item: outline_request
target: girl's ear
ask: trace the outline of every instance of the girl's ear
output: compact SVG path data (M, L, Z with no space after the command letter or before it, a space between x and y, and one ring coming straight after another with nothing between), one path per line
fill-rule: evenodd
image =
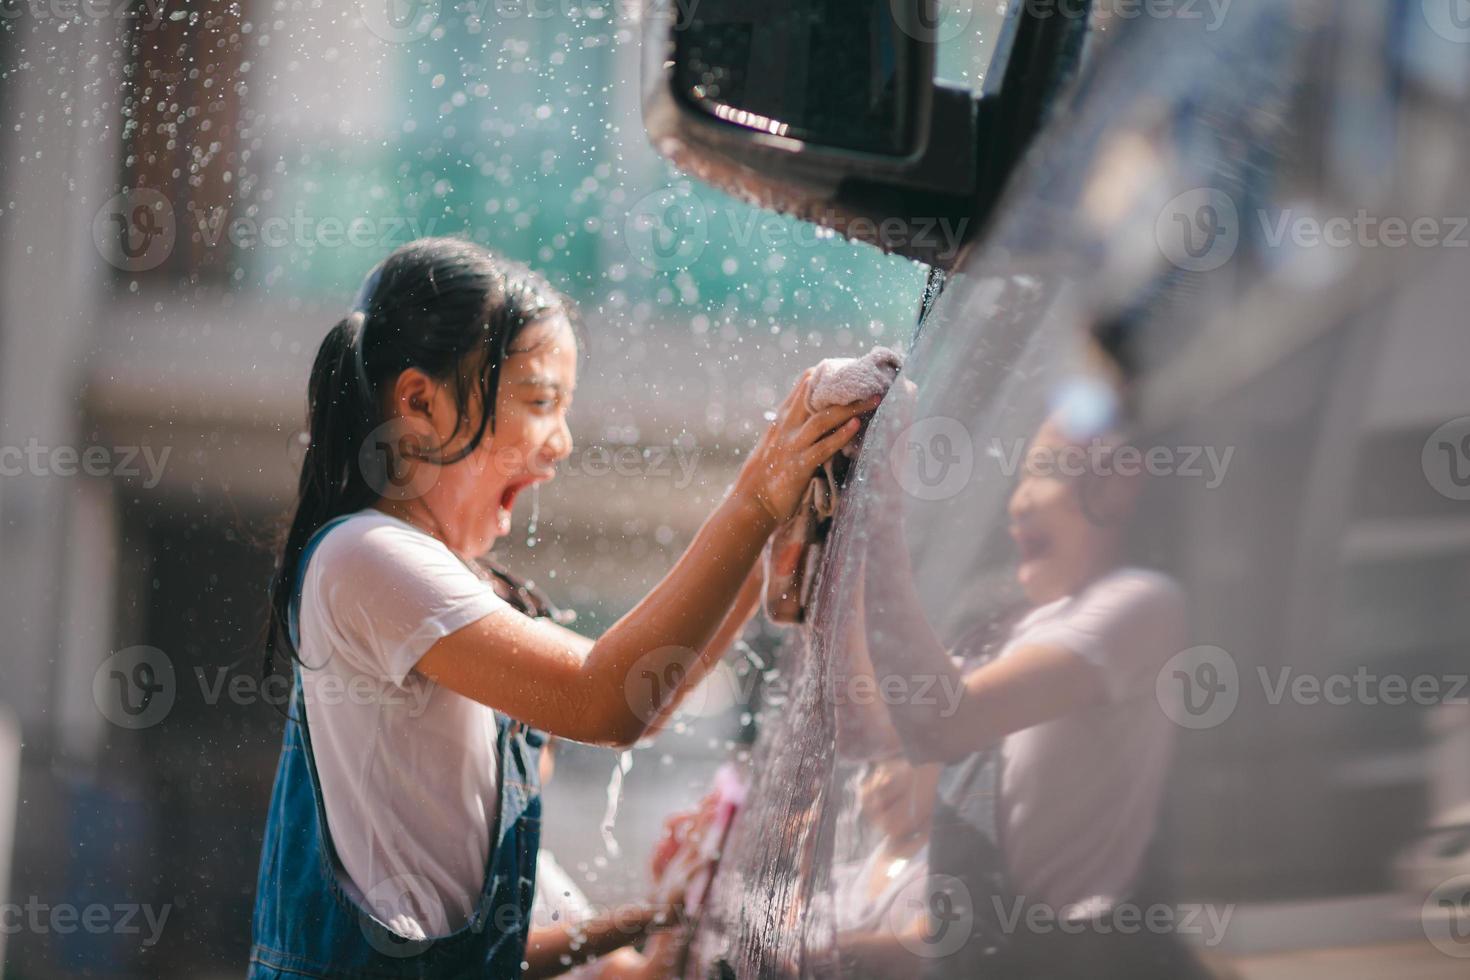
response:
M432 421L436 410L436 397L439 393L439 384L418 368L408 368L399 374L393 383L391 414L401 417Z
M462 428L455 405L454 397L448 387L418 368L407 368L399 374L392 385L392 403L386 407L389 420L395 421L400 431L425 453L430 456L449 451L449 445Z

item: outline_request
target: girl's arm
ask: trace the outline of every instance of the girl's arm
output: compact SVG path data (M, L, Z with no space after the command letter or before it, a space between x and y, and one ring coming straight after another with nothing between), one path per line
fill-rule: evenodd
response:
M528 939L525 957L528 967L521 973L524 978L542 978L556 976L583 962L598 958L637 941L662 921L669 918L668 910L646 904L623 908L576 925L562 924L554 926L533 928Z
M683 956L685 942L680 929L660 927L650 933L642 953L627 945L597 954L593 974L600 980L666 980L675 976L678 963ZM528 968L521 975L532 980L562 975L588 958L587 945L575 952L565 952L572 964L561 963L561 952L552 957L537 950L538 936L544 932L548 934L545 939L553 941L549 935L553 930L534 930L527 951Z
M582 742L626 747L635 743L658 718L716 636L773 529L793 513L813 472L857 433L857 416L876 407L876 400L812 413L805 407L810 375L804 375L747 461L731 491L658 587L591 645L567 631L502 609L436 642L417 663L416 670L440 684L546 732Z
M697 811L673 815L665 823L665 836L655 852L651 870L658 889L651 902L630 905L579 923L569 923L547 928L533 928L528 941L525 977L551 977L564 972L583 961L596 958L595 969L588 972L602 980L664 980L675 975L691 932L684 908L686 883L699 871L712 867L702 850L703 833L713 812L713 797L708 797ZM630 946L639 939L646 939L642 954ZM673 845L673 853L663 853L666 845Z
M759 607L764 584L762 562L756 561L733 605L722 622L713 639L705 646L684 682L678 686L675 696L667 702L649 726L646 735L651 737L661 733L687 694L701 683L720 662L725 654L740 636Z

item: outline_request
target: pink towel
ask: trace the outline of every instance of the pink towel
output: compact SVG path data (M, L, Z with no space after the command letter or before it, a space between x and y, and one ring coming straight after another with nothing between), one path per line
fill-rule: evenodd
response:
M862 432L814 476L795 515L774 533L765 551L766 587L764 606L768 618L777 623L802 623L823 551L823 547L850 460L856 458L862 440ZM886 394L903 366L902 354L884 347L877 347L861 358L838 358L821 361L814 371L807 406L815 412L831 406L850 404Z

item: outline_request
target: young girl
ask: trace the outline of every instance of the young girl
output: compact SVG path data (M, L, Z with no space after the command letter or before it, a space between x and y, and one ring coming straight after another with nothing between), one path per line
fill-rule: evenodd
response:
M350 315L331 330L318 351L309 382L310 444L303 464L298 503L274 576L267 670L275 653L294 661L294 695L264 839L253 930L251 977L514 977L521 973L533 886L540 817L536 754L545 732L584 742L628 747L664 719L684 686L704 675L753 610L759 585L748 581L768 535L793 512L812 472L850 440L876 401L809 412L803 376L741 469L732 488L662 583L595 641L544 618L546 604L506 573L477 564L509 526L518 493L548 479L573 448L566 420L576 382L577 351L568 304L537 275L464 240L430 238L398 249L368 277Z

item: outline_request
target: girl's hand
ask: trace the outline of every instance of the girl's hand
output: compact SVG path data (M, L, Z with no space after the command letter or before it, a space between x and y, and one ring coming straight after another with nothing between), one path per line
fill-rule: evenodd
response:
M680 852L692 848L697 851L703 839L703 834L713 819L718 797L716 792L710 791L692 810L675 813L666 818L662 837L655 847L651 862L652 876L656 882L662 880L671 862Z
M881 402L881 397L845 406L831 407L814 413L807 407L812 371L808 368L779 408L775 420L745 462L735 485L735 492L756 501L779 526L791 517L815 471L851 440L859 432L861 415L874 411Z

